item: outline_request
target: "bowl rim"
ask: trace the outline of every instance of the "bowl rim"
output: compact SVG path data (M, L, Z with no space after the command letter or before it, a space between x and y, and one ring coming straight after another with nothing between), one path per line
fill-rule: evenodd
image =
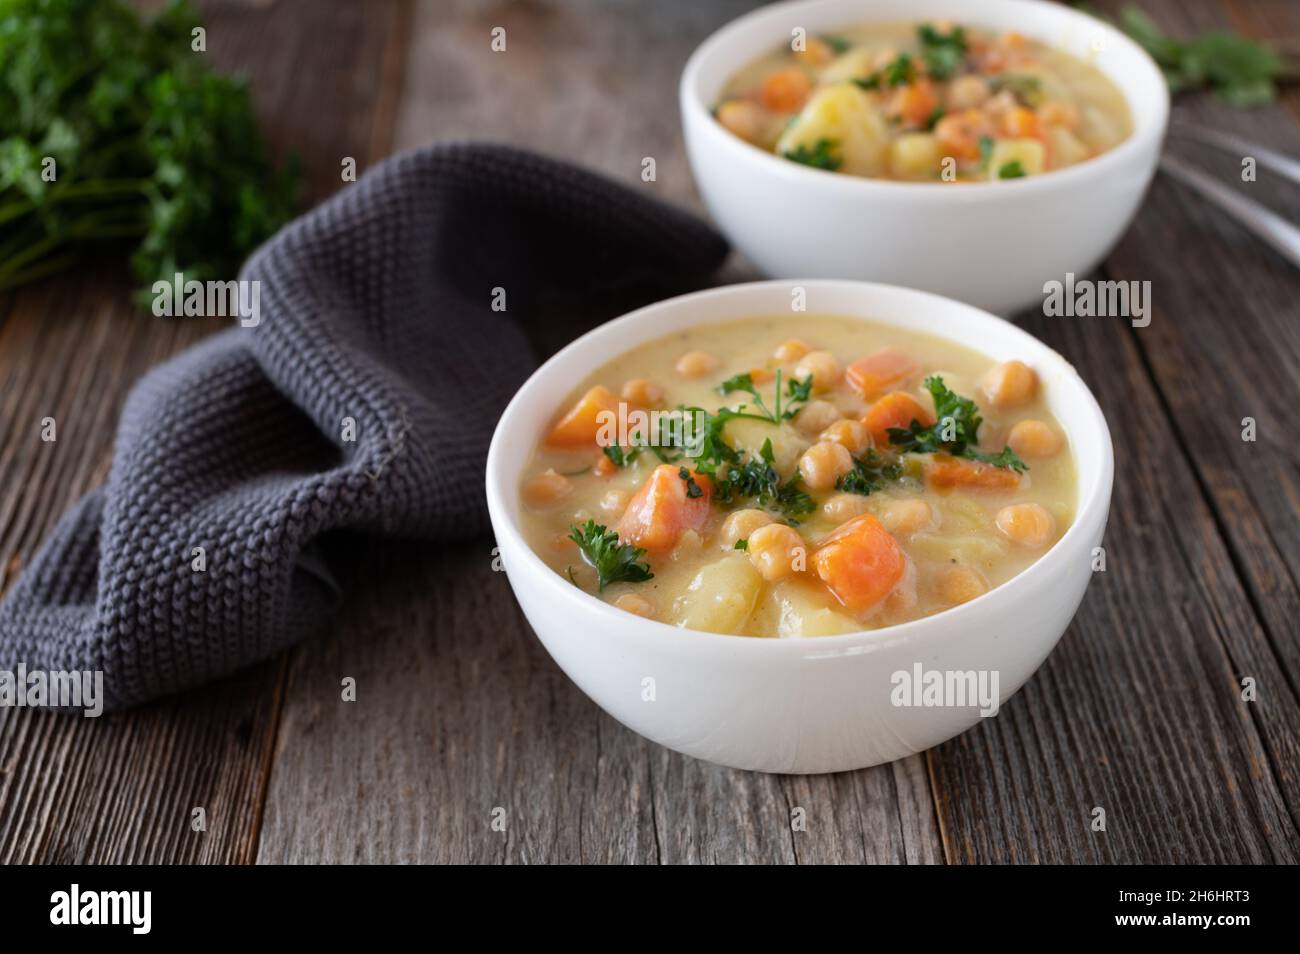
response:
M883 283L830 279L772 280L725 285L664 299L637 309L589 330L550 357L523 383L500 416L490 444L485 473L488 508L497 551L516 553L531 574L538 576L578 615L585 615L601 625L602 639L612 632L683 651L714 652L730 657L738 653L787 653L800 657L855 655L946 632L963 620L1012 602L1031 591L1065 555L1075 551L1082 536L1104 528L1109 510L1114 474L1113 442L1105 418L1091 390L1066 358L1019 327L971 305L928 292ZM914 298L918 305L963 310L975 321L993 324L1049 356L1083 397L1081 414L1098 433L1101 453L1099 476L1086 499L1080 498L1071 525L1046 553L1016 576L972 600L921 618L883 627L827 636L768 638L694 630L636 616L607 603L568 582L541 559L525 539L507 504L507 494L518 498L521 473L505 474L501 460L513 421L533 400L532 392L576 351L588 348L595 337L618 342L620 330L652 320L663 312L678 312L706 299L746 295L761 289L779 290L786 297L792 284L813 290L837 290L866 295L883 294ZM607 361L637 345L603 349ZM889 317L871 318L845 314L849 319L896 324ZM699 324L718 324L746 320L742 317L704 320ZM1061 423L1068 433L1080 419ZM637 342L657 340L654 335ZM512 590L520 583L510 580Z
M941 195L953 202L987 201L997 195L1030 195L1039 190L1077 186L1084 180L1121 172L1126 162L1159 149L1167 125L1171 102L1167 84L1158 65L1143 48L1110 23L1064 5L1034 0L983 0L981 13L991 6L1040 10L1067 23L1086 23L1114 43L1137 54L1145 74L1133 77L1136 82L1146 82L1157 92L1155 113L1146 124L1140 123L1133 99L1120 89L1136 125L1130 136L1113 148L1067 168L1010 180L976 180L957 183L917 182L840 174L787 161L738 137L722 127L713 116L700 88L700 75L711 58L734 41L734 36L754 22L765 20L780 21L799 8L832 7L846 0L786 0L750 11L722 25L697 46L684 66L679 85L679 98L684 124L694 124L713 138L708 147L729 150L731 160L753 162L796 185L827 190L844 190L850 195L932 200ZM867 8L872 0L855 0ZM978 27L978 15L970 21ZM1109 73L1106 78L1120 85ZM916 3L923 10L925 1Z

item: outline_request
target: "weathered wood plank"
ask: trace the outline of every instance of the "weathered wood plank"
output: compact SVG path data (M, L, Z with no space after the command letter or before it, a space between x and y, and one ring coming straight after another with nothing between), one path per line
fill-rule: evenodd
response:
M0 709L0 862L251 861L254 856L286 660L266 664L196 693L103 719L73 718L23 710ZM158 321L131 308L129 283L119 262L106 260L0 299L0 591L8 588L63 511L106 476L116 421L128 389L146 369L216 329L209 321ZM340 154L369 159L371 149L385 150L392 122L394 73L392 36L404 29L407 5L400 0L363 11L358 4L292 2L265 8L215 0L200 5L208 31L209 54L218 68L246 71L266 130L281 153L292 142L304 159L309 197L318 198L338 188ZM40 420L48 414L58 422L58 441L40 442ZM190 829L191 809L205 808L208 830L200 835Z

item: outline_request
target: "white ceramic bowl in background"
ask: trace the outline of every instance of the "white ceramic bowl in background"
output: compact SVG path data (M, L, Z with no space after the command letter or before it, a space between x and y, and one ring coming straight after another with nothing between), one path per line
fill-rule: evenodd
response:
M698 324L789 312L792 283L765 282L712 289L651 305L589 332L550 359L527 381L506 409L494 435L487 462L486 488L491 520L509 582L531 624L556 662L594 701L626 726L670 748L732 767L777 772L812 773L854 769L892 760L931 747L970 727L981 718L975 708L903 708L890 704L891 676L920 662L925 670L997 670L1002 701L1016 691L1048 655L1071 620L1091 577L1092 549L1100 544L1108 513L1113 473L1112 444L1101 410L1071 365L1051 349L1012 325L975 308L915 290L856 282L802 281L809 312L874 320L951 339L994 360L1021 359L1036 369L1051 411L1067 432L1079 473L1076 521L1052 549L1020 575L969 603L923 619L874 631L827 637L765 639L688 631L615 609L576 587L545 564L525 542L519 526L519 480L540 438L575 385L595 368L641 343ZM653 679L654 701L646 700L646 679Z
M772 278L816 277L875 280L930 290L1003 314L1042 300L1044 282L1087 272L1098 264L1130 223L1154 171L1168 122L1168 88L1157 66L1142 49L1109 24L1059 4L1026 0L804 0L765 7L733 21L709 37L688 60L679 89L687 153L698 187L711 214L736 247ZM715 121L710 112L725 84L739 68L790 41L792 28L803 27L809 36L860 23L934 20L943 19L997 31L1015 30L1095 64L1125 94L1135 123L1132 135L1113 150L1073 167L1019 180L962 184L891 182L825 172L779 158L736 137Z

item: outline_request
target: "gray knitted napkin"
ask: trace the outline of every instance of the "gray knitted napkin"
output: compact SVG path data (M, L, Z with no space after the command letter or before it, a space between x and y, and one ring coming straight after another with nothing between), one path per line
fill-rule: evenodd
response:
M228 329L151 371L133 388L120 421L110 478L67 513L0 606L0 670L103 671L107 709L128 706L220 677L281 650L327 619L340 598L320 539L334 530L442 541L479 533L488 526L482 488L487 445L501 410L535 364L529 336L555 343L583 330L555 316L614 315L623 307L702 283L727 254L723 240L704 223L653 198L570 165L502 146L455 143L396 156L282 231L250 259L241 278L260 282L261 324Z

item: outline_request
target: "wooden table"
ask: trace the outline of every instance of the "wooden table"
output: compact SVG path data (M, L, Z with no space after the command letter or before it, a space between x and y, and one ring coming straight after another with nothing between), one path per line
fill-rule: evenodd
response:
M1055 653L998 717L933 750L887 766L825 777L782 777L732 771L677 755L636 736L597 709L552 663L523 620L484 538L450 548L374 547L338 620L285 655L202 690L98 721L0 709L0 862L616 861L889 862L1294 862L1300 854L1300 585L1300 459L1294 442L1300 361L1300 279L1278 256L1176 184L1158 178L1137 221L1103 267L1106 277L1152 281L1154 320L1139 330L1118 319L1018 318L1077 365L1098 396L1115 436L1117 469L1106 565ZM691 48L748 3L430 0L247 2L200 2L214 63L249 74L264 123L277 145L302 154L313 199L337 190L341 157L354 156L363 169L394 150L451 137L501 138L581 161L677 202L700 208L681 148L675 81ZM132 309L122 267L109 263L0 297L0 590L10 587L63 510L106 476L115 421L129 387L144 370L214 330L215 322L158 320ZM1175 34L1228 25L1254 36L1300 35L1300 8L1288 0L1149 0L1143 5ZM1201 95L1178 101L1176 113L1300 155L1300 93L1290 91L1278 104L1246 112ZM1265 173L1240 189L1300 220L1298 194ZM1176 147L1228 181L1238 178L1236 158ZM39 420L48 413L61 421L57 445L38 441ZM490 29L507 27L508 52L489 51ZM640 183L640 160L656 157L658 182ZM358 702L340 702L342 677L358 679ZM806 809L807 831L791 832L790 810ZM207 831L190 830L192 808L206 809ZM1257 420L1258 441L1242 441L1242 418ZM1106 831L1091 831L1093 807L1106 809ZM1243 702L1240 681L1256 682L1258 701ZM506 809L504 833L490 825L496 807ZM735 262L727 279L753 274Z

